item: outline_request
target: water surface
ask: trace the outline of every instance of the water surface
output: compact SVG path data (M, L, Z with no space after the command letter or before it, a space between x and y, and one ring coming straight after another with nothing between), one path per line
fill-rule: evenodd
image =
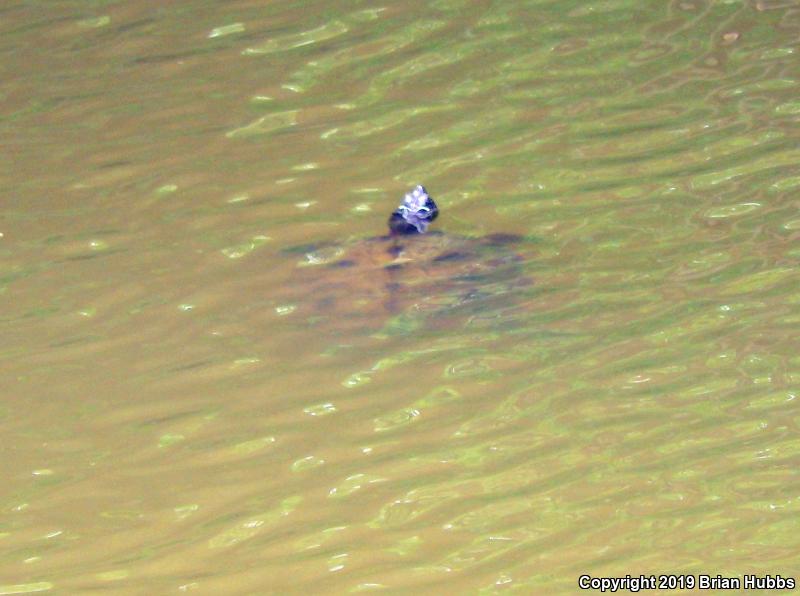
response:
M0 224L0 396L0 592L219 593L347 593L357 591L575 593L579 574L768 574L798 577L798 313L799 62L800 8L795 1L638 1L327 3L64 1L10 2L0 10L0 121L2 200ZM355 303L364 323L347 327L323 308L308 312L302 246L339 245L383 233L386 217L406 190L422 181L443 208L436 229L476 239L491 233L518 234L519 278L532 283L474 288L496 299L452 313L454 297L438 287L396 310ZM355 297L386 291L367 270L352 282Z

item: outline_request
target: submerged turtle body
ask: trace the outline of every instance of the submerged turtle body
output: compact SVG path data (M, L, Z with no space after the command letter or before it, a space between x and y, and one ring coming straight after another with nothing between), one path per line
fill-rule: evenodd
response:
M491 308L515 289L529 284L522 274L520 257L511 248L522 239L514 235L496 234L477 238L427 231L427 226L438 216L438 208L422 186L417 186L389 218L389 234L340 245L327 245L304 249L297 273L302 280L299 286L303 293L298 306L313 324L324 320L332 332L358 328L368 332L383 328L402 317L408 323L425 321L426 326L435 326L436 322L462 320Z

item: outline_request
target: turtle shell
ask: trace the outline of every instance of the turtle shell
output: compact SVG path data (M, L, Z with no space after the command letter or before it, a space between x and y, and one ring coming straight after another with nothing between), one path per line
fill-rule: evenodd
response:
M298 247L293 252L299 256L293 286L298 292L296 306L309 325L323 324L330 332L353 333L358 329L369 334L381 330L401 333L415 331L423 325L427 328L467 321L480 313L497 312L517 288L530 285L522 270L523 259L513 247L524 240L519 236L496 234L480 237L452 235L434 231L421 234L383 236L364 239L345 244Z

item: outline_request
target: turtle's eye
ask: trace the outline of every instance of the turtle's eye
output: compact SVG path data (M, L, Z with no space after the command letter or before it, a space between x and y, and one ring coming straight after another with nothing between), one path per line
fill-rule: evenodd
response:
M420 210L422 217L430 221L432 221L437 217L438 213L438 208L434 202L430 201L424 206Z

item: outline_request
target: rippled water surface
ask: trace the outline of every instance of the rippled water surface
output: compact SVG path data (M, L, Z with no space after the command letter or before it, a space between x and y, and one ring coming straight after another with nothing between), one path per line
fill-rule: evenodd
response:
M9 0L0 7L0 181L0 322L0 593L341 593L387 589L393 593L574 593L579 577L678 573L799 575L800 454L798 262L800 258L800 3L793 0L636 0L337 2ZM468 252L494 234L514 235L514 242L495 253L433 261L418 253L400 264L372 247L403 192L421 181L442 207L434 227Z

